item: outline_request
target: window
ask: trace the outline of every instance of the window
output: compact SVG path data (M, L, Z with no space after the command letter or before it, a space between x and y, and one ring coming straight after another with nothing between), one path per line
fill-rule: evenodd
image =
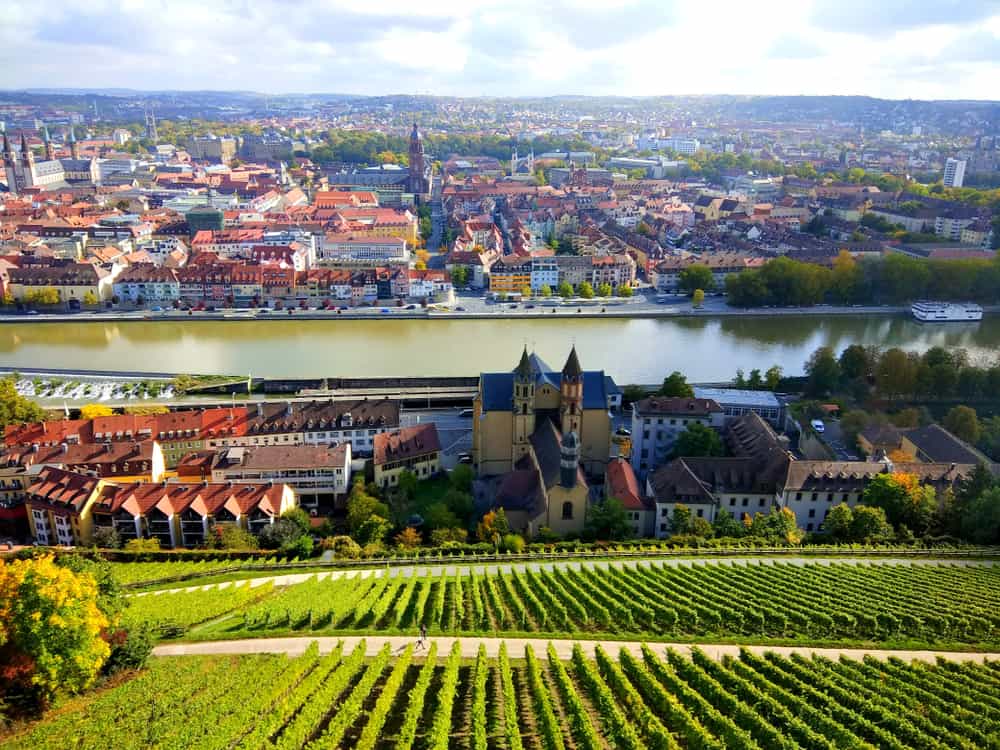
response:
M842 500L842 502L848 502L849 498L848 492L847 494L846 491L843 495Z
M827 502L832 502L833 500L833 494L831 491L827 496Z
M818 493L814 492L813 491L811 498L812 501L816 501L818 497Z
M667 530L667 524L663 523L661 523L660 526L660 531L662 532L666 532Z
M731 497L730 500L729 505L731 506L735 506L736 502L736 498L735 497Z
M742 506L747 508L749 500L748 498L743 498L742 501Z
M814 524L812 523L808 523L806 529L806 530L810 532L814 530Z
M759 507L764 507L765 505L765 500L764 498L760 498L759 501Z
M663 420L662 418L658 418L657 421L657 425L661 425L663 424Z
M648 449L643 449L641 455L642 458L648 458L648 453L649 453Z
M808 513L808 517L810 518L814 518L815 516L815 509L810 509Z
M661 517L667 517L669 513L669 509L665 507L662 507L660 511Z
M697 517L701 518L704 514L704 509L699 508L697 511Z
M802 498L802 494L801 492L797 492L795 498L797 500L801 500Z
M571 520L573 517L573 505L571 501L567 501L562 504L562 520Z
M649 439L650 434L649 430L644 430L643 433L643 439Z

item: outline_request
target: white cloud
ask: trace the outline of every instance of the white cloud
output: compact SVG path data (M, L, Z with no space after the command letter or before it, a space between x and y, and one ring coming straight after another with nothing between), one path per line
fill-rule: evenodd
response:
M1000 0L939 0L933 6L893 0L880 5L869 0L774 0L765 4L720 0L710 3L682 0L434 0L194 0L5 0L4 21L0 26L0 88L74 86L91 87L255 89L265 91L332 91L371 94L414 92L450 95L654 94L862 94L895 98L997 98L1000 75Z

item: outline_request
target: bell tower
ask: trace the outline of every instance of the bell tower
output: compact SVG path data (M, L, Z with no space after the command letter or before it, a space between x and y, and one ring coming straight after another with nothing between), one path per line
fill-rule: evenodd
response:
M528 453L530 446L530 438L535 429L535 380L527 351L525 347L518 365L514 372L513 389L513 439L512 464Z
M561 430L564 435L571 432L581 434L582 420L583 385L583 374L574 345L561 373L560 391L561 395L560 404Z
M69 140L71 152L71 159L80 159L79 145L76 138L73 126L71 125L69 129Z
M15 195L19 193L20 189L18 182L18 171L9 136L4 132L3 139L3 163L5 178L9 192Z
M416 197L428 192L425 181L424 149L421 135L415 122L411 132L409 147L409 189Z
M51 161L55 159L54 147L51 141L47 126L43 125L42 133L45 151L45 160Z
M22 131L21 142L21 165L22 175L21 177L22 187L33 187L35 178L35 164L34 155L27 143L26 137Z

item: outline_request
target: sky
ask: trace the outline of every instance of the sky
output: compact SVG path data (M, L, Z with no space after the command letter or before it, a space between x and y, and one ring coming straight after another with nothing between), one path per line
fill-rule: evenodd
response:
M751 94L843 94L899 99L1000 99L1000 0L590 0L113 0L3 0L0 9L0 89L53 87L234 90L476 96Z

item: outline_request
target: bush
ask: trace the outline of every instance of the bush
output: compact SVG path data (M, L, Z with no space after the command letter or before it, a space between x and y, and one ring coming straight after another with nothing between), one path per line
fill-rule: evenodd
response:
M159 551L161 548L159 539L153 538L138 538L127 541L124 547L125 550L131 552L138 552Z
M121 548L122 544L121 540L116 530L110 527L98 527L94 529L92 537L93 545L99 548L108 549L117 549Z
M336 558L341 559L358 559L361 555L361 547L351 537L342 535L341 536L329 537L324 539L321 544L323 549L332 550Z
M517 553L523 552L525 545L525 540L519 534L508 534L503 537L501 547L503 551Z
M148 629L144 627L134 627L129 630L119 630L108 638L111 651L103 670L105 675L109 675L119 671L139 669L144 667L152 651L154 644L154 638Z
M303 558L308 558L312 556L313 550L313 541L311 537L302 535L295 540L283 546L280 550L291 557Z

